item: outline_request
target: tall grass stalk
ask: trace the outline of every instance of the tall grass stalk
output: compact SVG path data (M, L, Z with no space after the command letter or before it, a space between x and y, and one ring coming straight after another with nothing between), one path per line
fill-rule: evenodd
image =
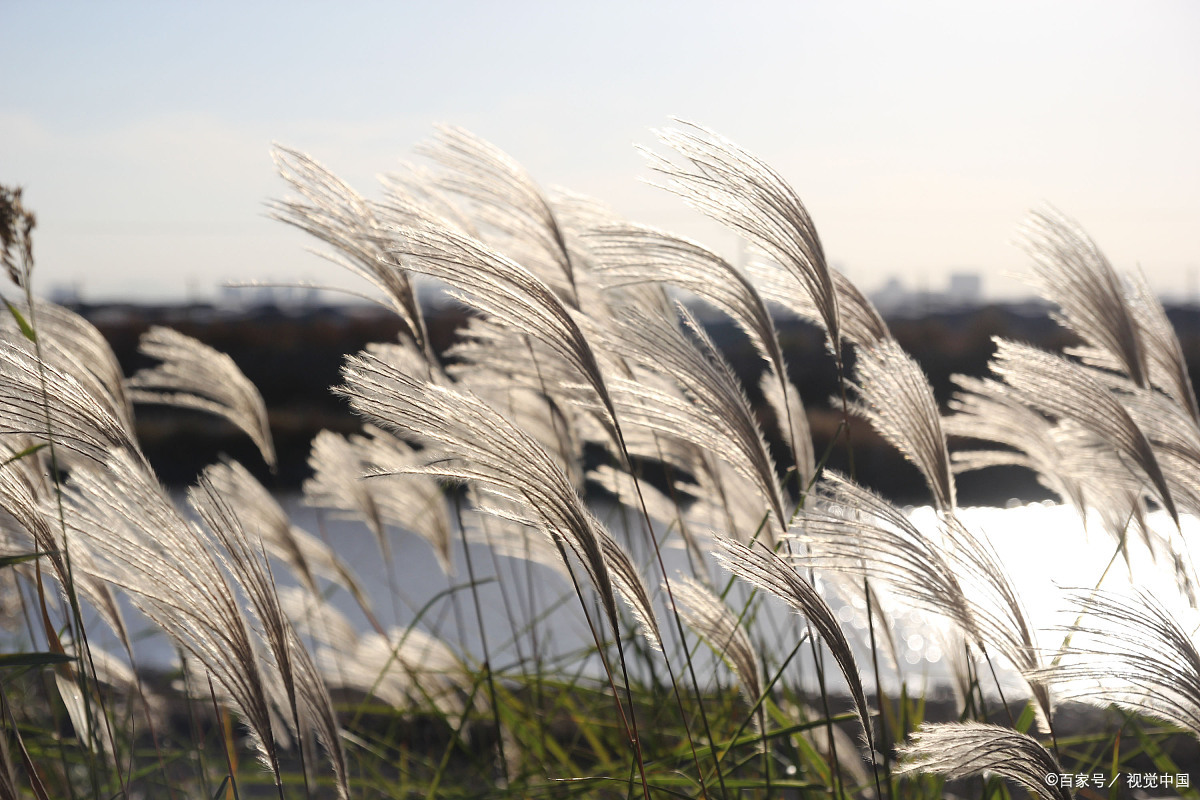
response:
M94 708L90 685L96 681L95 666L92 662L76 590L60 482L61 477L54 423L50 406L50 394L41 339L38 335L37 305L33 293L32 278L34 264L31 234L36 224L34 215L22 207L20 190L12 192L0 186L3 196L4 260L15 283L23 290L27 321L9 301L4 301L24 337L31 342L35 353L40 392L38 401L42 415L61 546L64 569L60 575L69 607L68 619L78 667L70 676L78 685L83 705L84 720L90 752L89 771L93 792L99 793L98 771L103 749L99 740L100 721L105 726L110 742L115 742L102 697L96 696L100 706ZM37 595L47 644L53 652L64 653L48 614L39 560L35 560ZM117 762L117 775L125 793L124 777ZM18 262L13 264L10 253L16 250Z
M1200 415L1180 342L1142 275L1123 276L1079 226L1051 209L1033 212L1024 234L1036 283L1083 345L1060 354L997 339L988 377L956 376L957 394L946 404L861 291L828 264L814 221L790 184L764 161L710 130L682 122L658 136L671 155L646 154L663 187L749 242L753 261L736 266L698 243L629 222L593 199L543 190L511 156L461 129L443 128L418 163L385 178L382 199L368 199L303 152L276 147L276 165L296 197L272 202L270 214L330 247L329 259L367 282L366 295L397 314L399 338L348 356L337 392L368 425L362 435L323 432L313 441L304 501L317 509L320 539L298 528L247 467L228 461L209 467L188 494L194 520L161 487L137 441L129 401L181 407L222 417L257 447L263 468L278 468L267 404L233 360L196 339L159 327L142 338L142 354L160 363L125 380L98 331L33 295L29 217L12 190L2 194L2 264L25 296L0 333L0 578L17 577L28 638L49 651L0 653L0 786L6 798L136 796L170 792L285 797L604 796L916 798L940 796L959 779L984 796L1010 797L1006 782L1043 796L1073 797L1047 773L1129 769L1138 757L1171 769L1174 740L1200 736L1200 652L1191 623L1199 581L1182 519L1200 514ZM1062 628L1037 629L998 554L958 507L957 474L999 465L1020 466L1115 541L1112 556L1091 589L1061 596L1072 616ZM836 431L820 459L772 306L781 305L819 326L836 378ZM137 665L116 595L129 597L178 649L181 682L113 679L87 628L109 627ZM856 482L855 448L867 426L918 469L933 501L930 525ZM946 629L944 652L960 696L948 709L929 691L914 697L896 642L907 609ZM348 515L377 541L395 625L385 628L324 514ZM439 351L414 275L438 280L473 313L448 351ZM429 598L409 596L390 537L397 527L419 534L403 547L430 547L448 586ZM731 365L679 291L712 307L741 333L756 363ZM1064 731L1056 700L1117 706L1123 720L1103 735ZM1173 578L1135 596L1115 591L1113 565L1123 555L1131 577L1139 560L1160 559ZM870 666L863 666L824 585L864 610ZM577 603L589 643L563 651L549 623ZM159 727L160 704L187 707L188 731ZM604 519L588 503L599 486L617 498ZM764 594L780 597L804 620L772 613ZM839 446L850 469L845 477L825 466ZM683 548L684 575L668 575L671 549ZM333 602L343 589L358 607L352 620ZM894 662L899 695L885 688L886 656ZM1039 647L1038 633L1063 634L1056 651ZM1017 698L1005 673L1024 679ZM460 550L467 581L454 579ZM471 610L481 655L472 653ZM1158 509L1174 530L1156 530Z

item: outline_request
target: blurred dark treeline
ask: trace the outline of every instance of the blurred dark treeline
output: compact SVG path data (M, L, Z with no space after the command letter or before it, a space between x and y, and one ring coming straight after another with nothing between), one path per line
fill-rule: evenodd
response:
M340 382L339 371L345 355L357 352L370 342L394 340L402 327L396 317L383 309L371 307L318 307L301 310L260 307L233 311L204 305L160 306L107 305L74 307L100 329L112 345L126 375L151 364L137 353L138 337L152 325L168 325L230 355L262 393L268 409L280 467L272 476L247 438L221 419L180 409L141 405L136 410L138 435L151 462L167 485L187 486L205 465L224 455L242 462L274 490L294 490L309 473L307 459L311 440L323 427L346 434L360 429L358 421L329 389ZM929 313L918 318L893 318L888 321L897 340L923 367L943 408L953 392L951 376L956 374L985 375L994 335L1012 338L1057 351L1077 342L1053 321L1044 305L1024 303ZM793 379L808 409L818 457L826 451L842 417L830 404L837 391L836 372L820 330L800 320L779 319L779 331ZM920 504L930 500L918 472L860 421L852 425L853 467L858 480L898 502ZM770 411L757 391L762 364L748 340L728 320L706 315L704 325L742 379L773 447L779 448ZM1011 498L1034 500L1049 497L1030 474L1021 469L992 469L960 477L960 502L965 505L1002 505ZM1168 308L1193 374L1200 363L1200 309ZM466 316L462 309L442 307L428 311L430 336L439 353L452 343ZM840 443L831 450L827 464L843 471L850 469L846 451Z

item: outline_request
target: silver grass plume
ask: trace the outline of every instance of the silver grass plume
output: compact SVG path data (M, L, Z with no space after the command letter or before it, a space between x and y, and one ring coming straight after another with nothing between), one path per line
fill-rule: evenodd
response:
M1125 274L1126 290L1126 301L1144 346L1146 366L1150 385L1164 393L1180 406L1195 423L1200 417L1184 354L1178 338L1161 304L1146 281L1144 274L1139 271ZM1078 358L1085 364L1126 376L1121 362L1105 350L1090 344L1066 349L1067 354Z
M373 696L394 707L403 709L427 701L448 715L461 716L466 705L461 698L469 694L474 684L472 677L462 662L445 643L415 627L360 635L354 625L339 611L321 598L293 590L280 589L280 601L298 633L311 638L317 646L317 661L329 685L354 689ZM484 701L477 693L476 704Z
M817 631L828 647L846 681L860 719L869 749L874 752L874 741L869 710L853 654L834 613L813 587L785 560L760 542L751 547L726 537L718 537L714 540L718 547L715 555L726 569L764 591L781 599L802 615Z
M943 541L937 541L919 531L900 510L874 493L828 470L818 485L819 498L799 512L793 531L813 546L807 555L794 556L797 561L811 567L848 572L886 582L895 593L931 612L948 618L985 652L992 646L1027 675L1039 668L1038 649L1031 624L1008 575L987 539L975 536L951 514L939 519ZM1046 721L1051 717L1051 699L1044 683L1032 677L1028 683Z
M786 375L786 368L772 319L763 301L751 283L736 268L721 257L696 242L643 226L626 225L601 228L588 234L589 245L598 258L597 276L604 288L618 288L646 283L669 284L686 290L702 298L730 317L747 335L758 352L777 375Z
M651 520L662 522L665 528L677 522L681 538L690 555L697 565L704 562L704 552L682 513L678 502L648 483L636 487L634 477L626 471L614 469L611 465L600 465L587 473L588 479L616 497L621 504L631 508L635 506L638 488Z
M37 476L31 476L27 460L37 461L28 456L0 466L0 510L7 514L33 539L36 549L46 554L54 576L66 597L71 586L94 608L101 618L118 636L127 652L132 653L132 644L118 603L110 587L94 575L95 569L85 537L71 536L70 548L73 569L68 568L62 534L50 496L38 486ZM16 455L0 444L0 463Z
M1033 347L997 338L997 350L990 367L1023 403L1053 417L1070 419L1106 442L1131 464L1136 466L1149 481L1156 497L1178 527L1179 519L1172 497L1150 443L1117 398L1084 368L1064 358Z
M350 568L326 543L293 524L274 496L240 462L223 461L205 468L205 477L219 495L226 500L244 529L254 533L262 542L268 553L281 559L306 588L315 595L321 593L318 576L337 582L348 590L361 605L367 603L366 595Z
M1177 617L1143 589L1131 597L1104 590L1075 592L1072 598L1073 611L1083 618L1068 630L1071 640L1057 661L1043 670L1041 676L1052 683L1061 695L1099 705L1113 704L1175 723L1200 740L1200 658L1193 633L1189 633Z
M1068 787L1047 783L1047 776L1064 772L1055 757L1032 737L1004 727L971 721L962 723L924 724L898 752L903 761L896 770L898 774L935 773L952 780L989 773L1003 777L1020 785L1036 796L1048 795L1063 800L1071 800L1074 796Z
M563 468L577 487L581 487L583 478L583 430L601 426L587 419L589 412L583 407L592 396L590 390L580 387L572 369L540 343L513 332L509 327L473 317L460 333L461 340L446 352L451 363L445 371L457 384L499 409L515 424L538 440L549 452L557 454ZM607 442L611 437L602 429L600 439Z
M1186 407L1167 395L1152 389L1138 389L1125 379L1115 379L1124 381L1124 386L1117 388L1124 406L1151 443L1173 498L1183 511L1195 515L1200 509L1200 433ZM1104 488L1118 487L1117 495L1128 497L1138 531L1152 556L1157 558L1164 550L1171 559L1179 586L1187 597L1195 598L1197 575L1187 542L1179 528L1172 529L1161 535L1145 524L1141 494L1137 485L1121 485L1120 475L1115 474L1104 483Z
M1024 247L1034 260L1034 280L1044 297L1060 307L1060 321L1078 334L1089 344L1106 352L1138 386L1145 387L1148 383L1145 346L1127 302L1120 278L1100 249L1076 223L1052 208L1030 212L1022 232Z
M935 634L942 644L943 657L950 674L952 691L959 708L967 709L971 703L977 682L973 667L969 641L960 627L942 618L947 624L939 625Z
M109 585L95 575L95 566L81 536L73 536L68 563L60 526L56 523L56 511L47 492L39 492L40 476L33 473L41 467L34 453L8 462L16 454L0 443L0 515L9 518L33 540L35 549L47 556L65 607L71 604L74 593L84 598L116 635L132 659L133 649L120 607ZM53 673L55 684L80 741L86 743L115 763L116 748L110 725L96 725L97 718L85 701L74 665L68 663L57 666ZM95 679L95 662L101 658L93 648L83 648L82 642L72 641L66 646ZM8 525L0 521L1 540L10 540ZM22 444L23 437L17 437L16 445ZM26 573L26 578L33 582L34 576ZM21 550L27 549L26 543L21 541ZM41 579L39 572L36 579L40 587ZM24 573L22 564L16 567Z
M379 178L384 190L384 200L374 205L375 210L384 225L395 227L418 227L418 220L425 222L439 220L444 224L476 238L481 236L475 221L452 197L438 188L438 170L432 166L403 161L397 171L381 174Z
M133 431L133 414L131 404L125 393L124 377L117 359L110 345L93 325L73 311L45 300L35 300L38 339L42 347L43 357L70 374L104 400L107 406L129 431ZM15 329L15 322L9 314L0 317L0 327ZM13 304L29 319L31 312L24 301Z
M830 266L829 271L836 292L841 337L844 342L862 347L892 338L890 331L882 316L870 301L844 273ZM795 282L789 273L771 259L755 258L745 266L745 271L762 298L768 302L782 307L798 317L817 325L823 324L820 312L807 294L795 292Z
M921 471L934 496L938 509L945 513L952 513L956 506L955 484L938 407L928 380L918 364L893 340L889 339L857 350L855 368L857 401L852 410L870 421L875 429Z
M276 750L290 749L295 741L286 692L271 660L272 656L264 641L260 631L255 631L251 641L257 661L262 667L264 675L264 686L267 696L271 740ZM176 654L179 678L171 683L173 688L194 700L206 704L215 703L238 714L237 703L224 684L213 679L204 663L188 650L180 648ZM259 765L265 765L265 760L255 738L257 734L251 729L249 738L253 748L258 750Z
M516 391L540 396L553 407L548 412L558 419L554 426L570 439L569 429L585 423L579 419L585 407L596 407L595 392L581 381L575 368L542 342L503 322L473 316L460 332L460 338L446 353L449 363L445 372L473 392L494 402L499 407L509 407L513 401L505 396ZM585 336L589 336L588 321L580 316L578 321ZM604 367L604 353L595 353L599 363ZM564 442L560 442L553 449L562 451ZM612 433L606 430L605 435L610 440Z
M457 481L470 481L503 498L517 501L529 518L555 542L579 558L601 600L615 635L619 635L613 581L626 582L622 593L652 643L658 642L657 624L635 569L601 524L590 512L555 460L531 437L510 423L494 409L472 395L417 380L367 353L349 358L342 372L346 383L334 390L346 397L355 411L380 425L418 439L439 455L437 461L415 471Z
M382 262L391 236L378 217L376 209L351 187L307 154L277 145L271 150L278 172L302 196L298 199L272 201L269 205L271 216L308 233L332 246L344 256L329 259L370 283L386 297L391 308L398 314L412 336L422 348L426 348L426 335L423 318L414 289L406 273L391 268ZM409 209L415 218L425 219L415 205Z
M1184 409L1195 423L1200 424L1200 410L1180 342L1161 304L1150 288L1143 273L1139 271L1130 276L1129 303L1145 344L1151 382L1163 391Z
M1056 436L1056 423L1022 403L1008 392L1004 384L994 380L955 375L952 379L959 389L948 404L954 413L942 419L943 430L950 435L993 442L1012 449L1008 450L958 450L951 456L955 471L961 472L999 465L1015 465L1032 469L1045 487L1076 507L1084 517L1088 506L1084 487L1067 468L1069 456L1060 445Z
M1149 546L1149 532L1143 524L1141 483L1106 442L1071 419L1053 420L1023 403L1000 381L956 375L953 379L960 389L949 403L954 413L941 420L947 434L994 442L1012 449L958 450L951 457L956 473L1002 465L1017 465L1034 471L1044 487L1075 507L1085 526L1089 525L1089 511L1095 511L1105 532L1119 542L1132 522ZM1179 484L1172 482L1168 453L1156 452L1174 498L1179 502ZM1146 425L1127 401L1127 408L1140 427ZM1144 428L1153 446L1159 446L1148 426ZM1170 416L1179 416L1175 408Z
M390 561L391 546L386 527L392 525L418 534L432 546L442 568L448 575L453 572L451 540L453 529L446 507L442 486L427 476L405 475L394 478L383 477L423 463L422 457L402 441L369 425L365 434L344 437L331 431L323 431L314 439L309 459L314 475L303 484L306 504L346 512L364 522L375 537L385 558Z
M708 456L707 451L693 443L673 435L664 435L659 431L647 426L642 426L631 421L623 427L622 432L625 444L631 456L660 462L670 466L682 475L694 475L703 469L701 464ZM640 370L631 371L629 378L631 382L651 388L652 392L670 399L668 404L686 404L680 390L663 375ZM592 415L582 415L577 418L580 438L602 446L611 446L612 439L608 431Z
M79 364L74 358L66 361L50 358L39 361L34 344L18 332L0 327L0 434L28 435L42 439L46 436L46 414L41 399L47 403L56 445L96 463L105 463L111 448L123 449L141 462L145 461L124 412L104 393L95 391L96 382L91 376L78 374Z
M639 309L630 309L621 319L613 321L606 343L610 349L646 370L664 375L682 391L682 397L663 393L642 380L617 379L610 382L622 422L647 427L691 442L725 459L757 489L775 517L775 530L782 534L789 518L775 465L739 380L696 321L681 305L679 309L687 334L672 320L650 315Z
M616 497L623 505L632 506L635 495L634 477L627 472L615 468L609 464L600 464L587 473L587 479ZM647 484L641 488L649 515L652 519L669 524L677 518L676 502L652 485Z
M744 477L726 461L710 453L703 453L695 462L696 469L691 473L695 484L676 481L675 488L680 495L694 498L687 507L685 517L688 525L701 532L719 532L748 544L762 531L765 536L771 537L770 512L765 508L754 483Z
M306 729L311 729L327 752L336 777L340 797L346 800L350 796L346 763L340 740L340 730L328 691L311 658L282 608L261 539L253 536L242 526L242 520L206 474L202 474L199 483L188 491L189 503L204 523L218 549L218 555L248 600L279 674L291 715L291 723L296 736L302 738Z
M409 374L420 375L435 383L447 383L447 376L439 362L428 357L411 338L402 335L395 341L366 343L365 350L387 362L394 367Z
M273 470L276 466L276 457L264 403L257 389L230 357L193 338L165 327L155 326L142 335L138 352L162 362L156 366L139 371L129 381L130 397L134 402L161 404L195 409L223 417L248 435L259 449L265 461Z
M765 715L759 701L763 691L761 667L742 620L719 598L694 578L684 577L676 583L675 595L680 604L680 613L685 623L709 645L736 674L740 682L743 695L749 705L756 710L755 721L761 733L765 728Z
M628 365L603 349L592 350L599 372L582 380L575 365L561 357L550 345L499 319L476 317L470 318L459 342L446 352L451 363L445 371L463 388L491 404L560 459L561 465L577 488L583 489L583 446L589 441L611 449L622 463L626 453L639 456L648 447L653 448L655 437L634 427L617 429L611 410L612 399L600 399L593 385L599 375L629 375ZM602 326L593 319L611 316L605 296L598 295L587 302L588 316L570 312L584 342L600 341ZM600 382L608 392L606 379Z
M1200 430L1193 421L1186 409L1167 396L1153 390L1135 390L1122 395L1123 404L1150 441L1175 499L1185 511L1195 514L1200 512Z
M390 562L391 550L382 514L374 494L372 482L363 480L367 470L358 451L346 437L329 430L321 430L313 440L308 463L314 475L305 481L302 488L306 505L351 512L354 517L363 521L375 537L382 555Z
M771 315L752 283L732 264L696 242L647 227L625 225L600 228L589 235L588 241L597 259L597 274L604 287L620 287L650 283L669 284L686 290L707 301L727 315L739 326L768 365L773 384L766 392L783 402L773 403L780 429L799 463L805 454L796 447L809 437L806 418L793 419L793 412L802 407L787 376L788 372ZM809 476L813 470L801 467ZM811 441L806 447L811 455Z
M324 646L340 648L347 652L351 652L360 635L354 623L325 597L315 596L303 588L292 586L277 586L277 594L281 607L298 634L309 641L317 648Z
M489 514L475 514L464 518L464 530L468 541L484 544L497 555L542 566L556 573L565 581L571 580L567 564L562 557L562 552L548 536L536 525L531 526L522 521L518 521L520 504L493 495L488 498L488 508L492 510Z
M592 309L591 303L602 297L602 291L596 282L596 271L601 260L594 248L590 237L592 232L602 228L628 225L628 220L618 213L607 203L596 198L556 186L551 190L551 203L555 216L564 232L575 267L575 275L580 309Z
M857 740L841 727L817 724L799 734L820 753L827 753L832 761L836 749L836 762L829 765L840 772L847 786L866 787L873 785L873 767L865 763L859 751L861 736ZM780 696L778 704L788 719L800 719L812 722L828 716L822 709L801 701L794 701ZM868 788L864 793L864 797L874 798L875 793Z
M637 569L623 548L592 513L584 507L584 515L590 518L593 538L600 553L613 589L622 596L641 629L642 633L653 648L661 651L661 637L656 619L653 615L651 600ZM544 514L530 515L529 503L513 503L514 496L501 494L500 499L508 501L497 505L480 506L481 511L503 520L536 529L547 530ZM557 535L553 540L560 548L560 555L565 559L565 552L561 548L565 538ZM615 621L610 617L614 635L620 635ZM576 556L582 560L583 556L577 549Z
M399 230L398 242L392 251L404 268L430 275L454 287L453 295L492 319L541 344L574 372L576 378L596 394L604 410L603 421L616 442L615 414L596 356L572 314L551 288L531 272L478 241L444 228L429 228Z
M815 226L799 197L781 176L767 164L716 133L694 124L680 121L686 128L657 131L659 139L684 157L688 163L680 166L652 153L646 153L652 168L666 177L665 187L685 200L688 204L731 228L763 250L791 275L813 302L836 353L841 335L836 291Z
M795 467L798 472L800 488L805 491L816 475L816 459L810 426L804 406L798 390L791 381L767 372L760 378L760 389L773 412L779 429L792 453ZM782 386L787 385L786 394Z
M503 232L523 248L524 253L508 253L528 266L568 304L578 308L575 268L565 235L549 202L524 168L500 149L460 128L440 126L433 141L420 148L421 152L447 169L435 179L439 188L470 200L478 218L487 225ZM509 252L503 243L499 249Z
M376 509L384 523L416 533L430 545L444 573L454 575L453 550L454 523L447 508L445 493L437 480L407 471L429 460L431 454L417 452L405 442L380 429L367 425L363 435L353 435L347 440L360 460L359 480L367 484Z
M157 481L124 451L114 451L104 468L74 470L67 498L70 508L67 519L71 534L88 538L98 559L97 574L128 593L135 604L181 648L196 660L219 686L248 725L263 762L278 776L278 763L271 725L270 698L279 679L261 670L254 639L237 598L202 533L175 508Z

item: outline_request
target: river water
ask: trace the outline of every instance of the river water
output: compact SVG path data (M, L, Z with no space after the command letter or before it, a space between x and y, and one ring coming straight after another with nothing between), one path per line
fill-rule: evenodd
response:
M571 583L551 569L497 556L486 546L471 544L469 553L477 584L482 636L468 577L467 554L460 541L454 552L455 574L445 574L427 542L406 531L389 531L394 561L391 574L374 537L361 523L337 518L304 505L299 494L278 497L296 524L323 538L355 570L383 627L414 624L442 639L469 661L482 661L485 635L494 668L515 672L537 652L547 662L561 656L566 664L582 665L568 654L585 650L593 641ZM1045 502L1004 508L962 509L961 517L974 533L987 535L1012 580L1044 647L1053 648L1063 636L1052 628L1072 622L1074 615L1066 612L1065 589L1097 587L1126 592L1146 587L1174 605L1176 577L1166 559L1153 560L1139 542L1128 547L1130 560L1114 559L1115 541L1104 534L1087 534L1074 509ZM896 667L885 657L880 678L887 689L896 687L901 671L908 685L947 685L949 678L946 649L949 645L940 621L907 609L882 590L881 602L892 626ZM753 629L758 646L777 662L789 652L804 628L781 602L764 602ZM861 596L849 593L845 599L818 578L818 583L859 654L865 684L872 685L866 620ZM141 665L165 667L174 659L173 649L163 637L149 632L137 642ZM363 632L372 629L348 592L333 588L328 599ZM631 547L651 590L660 585L658 566L637 547ZM691 572L682 549L665 549L668 575ZM657 600L669 654L677 647L659 591ZM928 507L908 511L917 526L930 525L935 516ZM1168 534L1174 530L1166 515L1151 514L1150 526ZM802 657L793 664L797 680L810 680L811 670ZM1197 520L1185 518L1182 533L1191 542L1200 531ZM729 578L711 561L706 568L719 587ZM731 594L735 605L746 596L740 584ZM1020 690L1020 679L1009 673L1002 680ZM586 672L600 669L594 658L580 667ZM130 625L135 629L149 625L131 614ZM539 618L535 626L527 623L531 613ZM287 570L276 566L277 579Z

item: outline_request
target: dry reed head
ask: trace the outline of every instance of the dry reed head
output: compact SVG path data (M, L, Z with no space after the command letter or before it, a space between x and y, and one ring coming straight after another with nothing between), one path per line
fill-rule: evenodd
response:
M975 722L925 724L898 753L903 760L897 769L898 773L932 772L953 780L981 774L995 774L1012 781L1038 796L1046 795L1065 800L1070 800L1074 796L1070 789L1057 783L1057 778L1063 771L1057 760L1039 743L1031 737L1003 727ZM1048 782L1048 776L1054 776L1055 783Z
M170 405L199 410L225 418L249 436L258 448L267 464L274 470L276 466L276 458L265 405L257 389L230 357L193 338L161 326L155 326L143 334L138 351L161 362L157 366L139 371L129 380L130 396L134 402Z
M278 775L275 741L272 736L270 697L277 693L277 672L260 670L258 649L240 604L204 535L175 508L158 482L124 451L114 451L103 468L85 468L73 472L66 519L70 536L86 537L97 557L96 574L128 593L135 604L218 683L250 728L264 763Z
M27 286L34 263L32 251L32 232L36 225L36 218L33 212L24 207L22 198L23 192L21 187L12 187L0 186L0 264L4 267L13 283L22 288Z
M891 339L857 350L855 370L857 401L852 410L870 421L877 431L921 471L932 492L939 512L952 513L956 505L955 484L939 410L930 385L919 365Z
M710 590L693 578L685 577L673 583L675 597L681 605L680 613L685 623L702 638L735 673L740 681L743 695L749 705L757 707L756 722L761 732L765 725L763 710L757 706L763 691L763 687L759 660L741 618Z
M104 463L111 448L122 449L144 464L144 459L130 424L127 408L121 405L108 393L100 389L98 378L84 366L79 358L59 345L46 344L46 355L40 361L35 343L6 323L0 323L0 434L36 437L43 440L46 436L46 411L41 402L44 396L52 421L55 442L65 460L80 457L95 463Z
M510 423L504 416L473 395L415 379L367 353L349 359L343 371L345 383L336 390L348 399L355 410L380 425L415 438L437 455L435 461L405 471L472 483L517 505L517 520L531 522L580 560L600 598L615 635L619 635L614 589L614 583L642 625L644 634L657 646L658 636L654 614L635 568L584 503L555 460L537 441ZM504 509L488 509L494 513L509 514Z
M682 328L674 321L633 308L612 325L604 344L646 373L657 374L666 379L665 391L636 373L634 380L613 379L610 385L622 424L639 425L689 442L724 459L755 488L774 516L773 536L783 532L788 516L775 465L741 383L698 323L681 306Z
M386 265L384 257L391 238L383 220L395 224L399 210L394 203L389 209L381 209L366 200L347 184L307 154L276 145L272 152L279 174L300 194L300 198L274 201L269 204L271 216L300 229L333 247L339 254L327 254L327 258L368 282L384 295L390 308L398 314L413 338L422 349L427 346L424 322L415 291L407 275ZM440 218L422 211L421 204L405 205L412 215L399 215L399 221L409 224Z
M680 165L646 151L652 168L667 178L664 187L680 196L688 204L733 229L760 248L788 272L815 306L829 338L830 346L837 352L841 335L836 291L815 226L800 198L781 176L762 161L716 133L685 121L684 128L659 131L658 138L686 159L686 164Z
M497 147L460 128L441 126L434 139L419 150L444 169L432 176L438 189L460 197L470 205L473 217L485 228L502 233L503 239L496 243L499 250L528 268L569 306L579 308L575 259L568 245L566 232L561 225L549 201L523 167Z
M808 566L851 573L886 582L896 594L933 613L946 617L985 652L994 647L1026 675L1039 668L1038 649L1032 626L1004 566L986 538L974 534L953 515L941 516L936 536L924 533L890 502L836 474L828 471L817 487L817 498L798 514L793 530L808 547L795 556L795 560ZM1049 693L1041 681L1032 677L1029 682L1045 722L1053 710Z
M717 537L715 541L718 546L716 557L731 572L768 593L781 599L802 615L816 630L828 647L846 681L860 719L868 748L874 751L874 739L869 710L854 656L834 613L809 582L803 579L787 561L761 543L749 546L725 537Z
M1067 359L1030 346L997 338L997 350L992 363L992 371L1004 381L1013 397L1046 415L1070 420L1099 437L1131 464L1149 481L1155 496L1178 525L1178 515L1168 486L1149 442L1125 409L1109 389L1085 368Z
M1085 232L1073 221L1048 206L1045 210L1031 212L1024 228L1022 243L1033 259L1034 281L1045 297L1059 306L1061 321L1093 346L1102 350L1140 387L1148 385L1145 345L1127 302L1121 280L1109 261Z
M1041 670L1040 677L1053 685L1064 696L1100 705L1113 704L1175 723L1200 739L1200 657L1192 628L1185 628L1179 617L1143 589L1130 596L1102 590L1090 591L1076 590L1072 596L1072 610L1079 615L1079 623L1064 630L1070 634L1069 643L1053 664Z

